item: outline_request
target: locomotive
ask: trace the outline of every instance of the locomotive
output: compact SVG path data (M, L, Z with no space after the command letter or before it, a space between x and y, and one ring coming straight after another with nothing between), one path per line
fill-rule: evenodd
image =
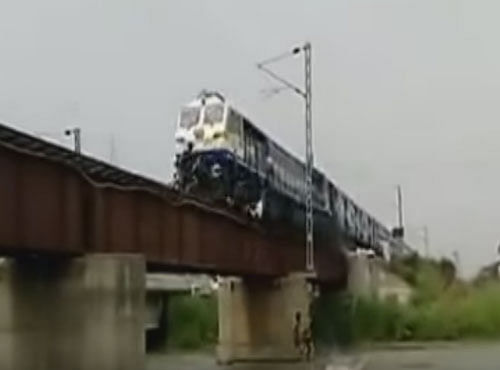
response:
M306 177L305 163L273 140L242 114L218 92L204 90L194 100L182 107L179 116L175 136L176 147L175 174L175 184L182 191L200 196L206 200L223 203L232 207L237 207L256 219L262 220L262 224L274 229L280 224L285 230L304 231L305 225ZM331 238L338 234L349 240L351 245L370 249L378 254L391 239L390 231L360 207L319 169L314 168L312 182L315 238Z

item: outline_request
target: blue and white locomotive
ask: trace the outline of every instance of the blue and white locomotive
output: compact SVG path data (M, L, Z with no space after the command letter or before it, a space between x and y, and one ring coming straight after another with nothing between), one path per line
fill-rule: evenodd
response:
M216 202L223 202L242 209L249 214L265 220L265 225L282 226L288 231L303 232L305 221L305 200L306 196L305 165L303 161L291 154L270 138L234 107L228 103L222 95L216 92L202 91L195 100L184 106L180 111L175 138L177 150L176 159L176 184L181 190L199 195ZM313 198L315 230L315 238L331 238L340 231L354 245L372 249L377 252L381 252L383 242L389 242L391 235L387 229L357 205L319 170L314 168L313 177Z

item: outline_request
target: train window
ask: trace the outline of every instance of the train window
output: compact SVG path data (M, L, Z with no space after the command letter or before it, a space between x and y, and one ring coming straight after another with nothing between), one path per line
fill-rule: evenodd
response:
M345 224L347 231L348 229L350 233L351 231L351 209L349 201L348 202L347 198L344 198L344 200L345 218L346 224Z
M244 138L244 155L246 163L251 167L253 166L253 143L251 133L247 131Z
M266 149L265 145L263 141L260 140L256 143L258 143L258 149L257 166L259 171L263 173L265 171L266 165Z
M188 129L194 126L199 122L200 114L200 108L198 107L184 107L181 112L180 117L180 127L187 129Z
M223 120L223 116L224 106L221 104L212 104L205 106L204 113L204 123L206 124L213 125L213 124L221 122Z
M241 121L241 117L234 110L230 109L228 113L227 124L227 131L232 134L238 134L240 133Z
M247 142L247 162L252 168L254 165L254 158L255 154L254 150L253 141L250 136L249 139Z
M336 199L336 205L335 205L337 216L342 219L344 218L344 205L342 196L339 194Z

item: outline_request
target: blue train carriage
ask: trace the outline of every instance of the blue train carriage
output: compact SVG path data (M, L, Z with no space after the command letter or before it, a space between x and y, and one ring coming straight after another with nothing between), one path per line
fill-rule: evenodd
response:
M305 164L295 156L287 151L280 145L268 138L269 155L268 159L269 167L265 197L264 219L270 220L292 226L296 230L303 233L305 225L305 203L306 199ZM315 237L321 239L331 237L332 227L332 213L328 179L318 169L313 170L313 200Z
M331 192L331 197L334 221L336 226L340 231L340 234L345 238L344 243L347 247L352 249L363 248L373 250L376 254L381 255L385 252L383 250L391 238L390 232L372 216L360 207L346 194L339 189L333 182L330 186Z
M221 201L244 210L254 217L262 218L267 225L277 228L281 226L288 231L304 232L306 187L305 180L305 164L299 159L270 138L249 120L226 101L223 96L215 92L203 91L195 100L183 107L180 113L175 137L177 150L176 161L176 184L182 190L203 196L206 200ZM313 199L315 231L315 238L331 241L341 233L356 245L376 248L384 233L382 227L334 184L320 171L315 168L313 172Z
M243 208L254 216L277 222L298 229L303 228L305 223L305 166L303 162L272 140L255 125L226 101L223 96L215 92L203 91L195 100L183 107L180 113L175 137L176 143L176 185L183 190L201 195L208 200L223 201L235 206ZM313 203L316 215L315 219L318 231L322 230L331 214L327 178L315 168L313 175Z

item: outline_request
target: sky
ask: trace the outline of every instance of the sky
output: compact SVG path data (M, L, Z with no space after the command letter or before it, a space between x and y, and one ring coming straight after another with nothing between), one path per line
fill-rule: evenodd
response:
M455 250L459 252L461 273L469 276L481 266L494 260L500 236L499 224L500 154L497 143L500 137L500 50L498 43L500 2L483 0L329 0L303 1L293 0L211 1L177 0L14 0L0 2L0 121L64 145L72 143L62 132L71 125L83 128L83 151L164 182L171 179L175 124L179 108L204 88L219 90L240 110L279 142L301 156L304 151L303 101L290 91L269 97L265 92L275 84L256 69L256 63L310 40L313 50L313 131L316 162L338 185L389 227L396 223L396 184L403 187L406 232L409 242L423 253L422 226L429 227L430 255L450 257ZM303 84L303 61L298 57L273 65L275 71L298 84Z

